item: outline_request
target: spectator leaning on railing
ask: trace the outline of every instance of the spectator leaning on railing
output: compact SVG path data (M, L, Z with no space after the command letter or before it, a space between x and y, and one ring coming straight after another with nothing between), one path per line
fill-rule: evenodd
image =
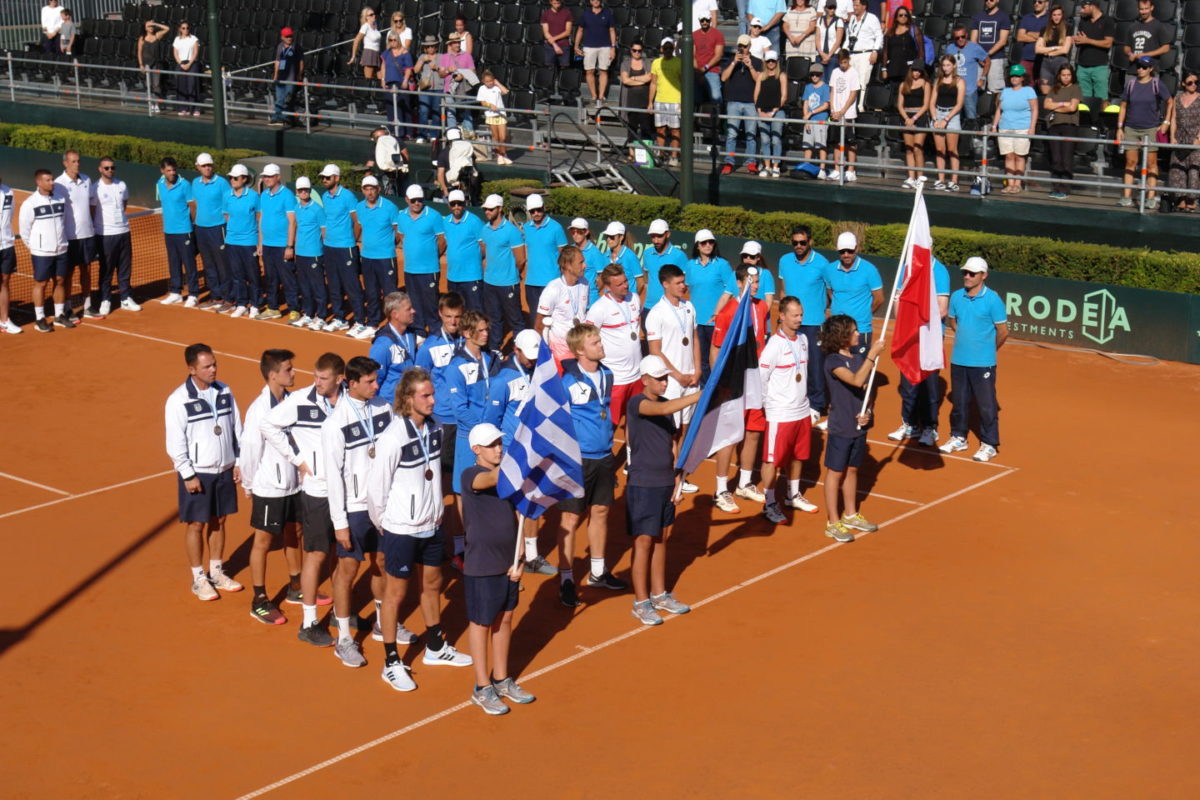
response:
M667 36L660 42L661 55L652 62L649 90L650 107L654 112L654 124L657 132L656 141L659 148L671 147L667 162L671 166L679 166L678 150L680 142L680 110L682 95L682 62L675 54L675 41Z
M1123 196L1117 203L1121 206L1132 206L1132 187L1138 172L1142 143L1146 145L1147 158L1145 166L1147 173L1147 183L1150 188L1146 205L1150 209L1157 209L1159 201L1154 190L1158 180L1157 157L1158 143L1166 140L1173 107L1173 99L1166 88L1154 73L1155 61L1149 56L1140 56L1134 63L1137 76L1126 83L1122 94L1117 126L1120 132L1125 156L1124 185Z
M1200 77L1195 71L1186 71L1180 89L1175 98L1171 116L1170 140L1172 144L1200 146L1200 92L1198 88ZM1200 150L1172 149L1169 167L1169 184L1172 189L1200 190ZM1193 213L1197 210L1198 195L1194 194L1180 197L1177 210Z

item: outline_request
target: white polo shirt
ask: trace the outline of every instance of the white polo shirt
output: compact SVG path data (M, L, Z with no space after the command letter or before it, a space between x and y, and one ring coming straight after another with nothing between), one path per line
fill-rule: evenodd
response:
M99 180L92 184L93 208L93 224L97 235L106 236L128 233L130 228L126 212L126 206L128 202L128 190L124 181L117 179L109 183Z
M81 173L74 181L64 172L55 179L55 183L64 187L68 200L68 209L64 217L65 235L68 240L88 239L95 235L90 204L92 183L89 177Z
M13 215L15 204L14 192L6 185L0 182L0 251L14 246L15 238L13 226Z
M763 389L763 410L767 422L787 422L801 420L809 416L809 403L807 397L808 348L806 337L797 335L795 339L788 339L781 330L768 338L759 357L760 376Z
M696 312L691 302L682 299L677 306L665 296L649 310L646 320L646 336L648 341L659 341L663 355L667 358L677 371L687 374L695 371L693 344L696 340ZM673 378L668 378L668 386L675 382Z
M577 321L583 321L587 314L588 288L581 278L569 287L561 276L552 280L547 284L540 297L537 312L538 316L544 319L549 319L549 336L552 341L565 344L566 335Z
M641 345L639 340L641 303L637 293L629 292L624 300L618 302L607 292L588 310L586 320L599 327L605 355L601 362L613 372L615 385L626 385L640 380Z

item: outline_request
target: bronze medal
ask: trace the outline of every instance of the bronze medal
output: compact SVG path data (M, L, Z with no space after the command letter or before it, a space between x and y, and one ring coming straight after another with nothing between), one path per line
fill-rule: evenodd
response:
M433 476L433 471L427 468L424 473L424 478L428 481L432 480Z
M215 424L213 430L214 434L219 435L221 435L222 431L221 425L217 424Z
M599 415L601 419L607 419L607 411L603 409L602 408Z
M796 374L795 377L795 382L799 383L800 382L802 381L802 377L800 374Z
M636 331L632 332L631 333L631 340L636 341L637 341L638 337Z
M689 340L687 336L683 336L685 337L682 337L681 343L684 347L689 345Z
M374 445L370 445L367 452L369 458L375 459L376 455L376 449Z

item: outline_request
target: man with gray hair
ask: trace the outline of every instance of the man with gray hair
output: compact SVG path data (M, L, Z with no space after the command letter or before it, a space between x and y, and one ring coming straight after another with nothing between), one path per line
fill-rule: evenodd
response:
M368 356L380 365L378 373L379 391L381 397L390 403L394 402L395 388L404 372L415 365L416 355L424 337L410 329L415 317L415 310L409 296L403 291L393 291L385 297L383 306L384 324L376 331Z

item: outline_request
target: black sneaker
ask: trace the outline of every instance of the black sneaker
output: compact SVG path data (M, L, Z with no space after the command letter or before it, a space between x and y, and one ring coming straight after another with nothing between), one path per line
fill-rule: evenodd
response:
M307 627L303 627L298 631L297 638L302 642L318 647L329 647L334 644L334 640L328 629L317 622Z
M565 606L569 608L573 608L580 605L577 595L575 585L573 581L567 581L560 584L560 602Z
M35 330L42 333L48 333L53 332L53 326L46 318L42 318L35 321Z
M59 315L54 318L53 324L65 328L70 329L75 327L75 323L72 319L69 313L65 312Z
M587 580L587 585L618 591L628 590L628 583L617 578L607 571L600 576L588 575Z

